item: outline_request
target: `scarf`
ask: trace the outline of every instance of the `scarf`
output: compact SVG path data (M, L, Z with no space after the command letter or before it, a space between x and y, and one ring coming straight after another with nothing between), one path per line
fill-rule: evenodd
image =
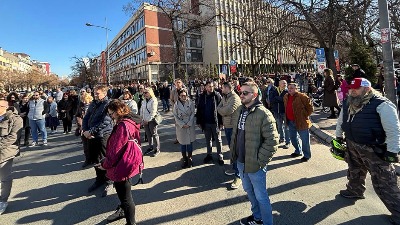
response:
M348 121L349 123L350 118L354 115L361 111L366 104L369 103L370 99L375 95L374 91L369 91L365 96L364 94L361 104L361 106L357 107L355 105L351 104L349 104L348 112L349 114L347 123Z

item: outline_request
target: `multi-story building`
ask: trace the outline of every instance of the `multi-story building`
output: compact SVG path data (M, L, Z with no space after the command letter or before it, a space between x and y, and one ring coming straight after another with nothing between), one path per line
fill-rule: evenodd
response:
M13 53L14 55L18 57L19 61L19 71L23 72L24 73L30 72L32 69L32 65L33 65L29 55L25 53Z
M165 80L169 77L173 77L175 60L174 55L174 44L171 23L164 13L156 7L145 2L134 14L112 41L109 47L110 66L109 70L111 83L119 83L134 80L145 80L150 81ZM186 69L192 65L203 63L201 34L193 32L186 35L182 49L183 53L181 58L182 66ZM177 20L175 24L177 30L184 25L184 21Z
M51 72L50 63L46 62L41 62L36 60L32 60L32 62L41 74L42 73L48 75L50 75Z

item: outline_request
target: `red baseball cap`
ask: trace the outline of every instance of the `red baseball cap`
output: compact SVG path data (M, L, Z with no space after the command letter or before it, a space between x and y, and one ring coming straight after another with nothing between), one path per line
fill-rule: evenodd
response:
M371 82L364 78L354 78L351 82L351 84L349 86L350 89L357 89L361 87L371 87Z

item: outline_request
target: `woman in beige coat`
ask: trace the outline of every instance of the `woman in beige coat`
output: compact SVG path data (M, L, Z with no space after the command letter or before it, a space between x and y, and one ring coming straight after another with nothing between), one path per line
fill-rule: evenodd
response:
M192 159L193 143L195 140L195 125L194 121L195 111L195 106L193 102L189 98L187 89L182 89L178 91L179 98L175 103L173 109L173 113L176 123L175 122L177 139L181 146L181 151L183 159L182 168L192 167Z

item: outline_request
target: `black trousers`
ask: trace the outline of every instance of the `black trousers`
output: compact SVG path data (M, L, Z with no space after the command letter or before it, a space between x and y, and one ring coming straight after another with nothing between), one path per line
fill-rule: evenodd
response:
M62 119L63 123L64 132L71 132L72 126L72 120L67 118L64 118Z
M132 197L131 188L131 184L128 179L127 181L116 182L114 182L114 186L116 190L119 199L121 203L121 207L124 211L125 216L127 225L134 225L135 223L135 205Z
M100 138L96 138L88 139L88 150L90 161L96 164L100 162L100 160L104 158L105 157L107 141L108 141L109 135L105 135L104 137ZM109 180L106 176L106 171L95 168L96 174L96 181L99 182L104 183Z

